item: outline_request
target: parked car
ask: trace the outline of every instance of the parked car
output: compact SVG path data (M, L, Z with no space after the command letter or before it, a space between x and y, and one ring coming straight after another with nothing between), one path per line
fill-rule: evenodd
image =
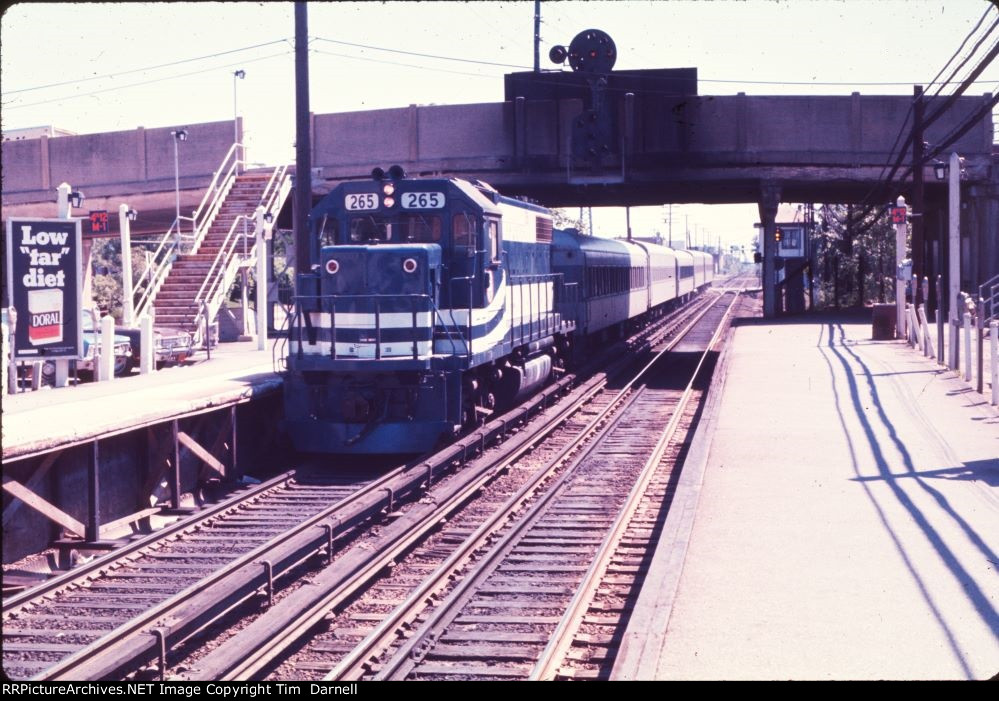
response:
M101 333L96 322L94 314L85 312L82 316L83 330L83 359L76 361L77 372L94 373L97 355L100 353ZM119 377L128 373L132 367L131 363L133 353L131 343L128 336L116 333L114 337L114 375Z
M155 360L157 367L169 363L181 363L193 354L193 339L190 333L177 329L159 327L153 329ZM139 329L124 327L116 327L115 332L128 338L132 349L132 353L129 363L129 369L139 366L141 355L141 333Z

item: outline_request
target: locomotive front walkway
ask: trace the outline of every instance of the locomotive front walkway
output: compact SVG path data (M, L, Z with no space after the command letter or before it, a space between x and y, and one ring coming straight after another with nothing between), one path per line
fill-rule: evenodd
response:
M773 322L752 319L734 328L694 443L657 552L621 648L613 677L628 679L982 679L999 674L999 412L960 379L899 341L872 342L870 318L817 315Z
M218 408L239 403L279 390L283 379L273 371L272 345L281 342L271 338L266 351L257 351L255 342L221 343L208 359L204 351L198 351L192 360L181 366L170 367L145 375L139 375L136 369L131 375L106 382L91 382L59 389L49 388L3 396L2 447L4 461L24 455L51 450L112 433L124 431L210 408Z

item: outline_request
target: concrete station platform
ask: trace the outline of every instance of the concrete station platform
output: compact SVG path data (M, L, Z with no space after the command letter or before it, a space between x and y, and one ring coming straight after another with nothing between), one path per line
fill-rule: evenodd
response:
M655 557L620 650L614 679L985 679L999 671L999 412L961 379L900 341L871 341L870 318L818 315L774 322L752 319L734 327L709 399Z
M5 461L90 440L98 436L112 435L199 411L243 402L279 390L283 381L275 371L273 347L280 340L271 340L266 351L257 351L255 342L222 343L212 351L210 360L204 351L199 351L190 362L143 375L134 370L130 376L106 382L91 382L59 389L49 388L3 396L2 433L3 457Z

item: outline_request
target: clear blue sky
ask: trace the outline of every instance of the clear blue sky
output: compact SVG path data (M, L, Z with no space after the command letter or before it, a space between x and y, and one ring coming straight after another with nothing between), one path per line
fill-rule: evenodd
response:
M236 87L240 114L244 117L251 161L291 160L294 137L293 4L265 3L24 3L9 7L2 18L2 120L4 129L52 124L80 133L163 126L233 118L233 71L241 67L248 74ZM583 28L601 28L613 37L619 50L618 68L698 67L701 94L850 94L911 94L913 83L930 83L990 5L984 0L831 0L663 1L646 2L542 2L542 66L553 43L567 44ZM502 73L532 66L533 2L425 2L309 3L311 109L317 113L396 107L411 104L453 104L502 100ZM743 243L752 238L755 206L674 206L674 233L685 220L714 239ZM635 208L632 225L638 235L665 229L662 208ZM595 213L597 233L621 233L624 212L609 209ZM992 67L974 93L992 92L999 87L999 69ZM999 15L994 8L985 28Z

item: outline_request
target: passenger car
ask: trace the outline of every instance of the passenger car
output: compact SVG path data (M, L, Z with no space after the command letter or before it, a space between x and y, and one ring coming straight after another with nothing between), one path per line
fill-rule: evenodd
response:
M83 327L83 358L76 362L77 372L93 373L101 344L101 333L93 313L84 313L82 317ZM128 336L115 333L114 345L114 374L119 377L128 373L131 369L132 348Z
M191 334L185 331L169 328L153 328L155 361L157 366L167 363L184 362L193 352L193 339ZM138 366L141 358L141 329L125 327L116 327L115 332L128 338L132 349L132 354L128 364L130 369Z

